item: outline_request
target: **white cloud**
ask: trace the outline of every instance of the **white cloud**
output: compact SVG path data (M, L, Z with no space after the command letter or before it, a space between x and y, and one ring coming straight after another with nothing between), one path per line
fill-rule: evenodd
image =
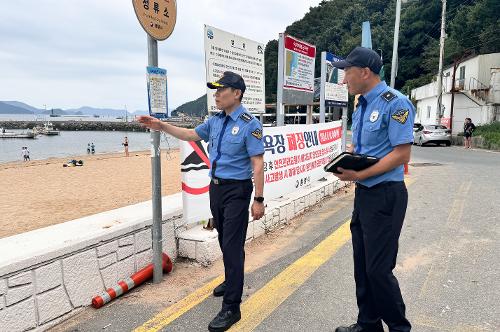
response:
M103 1L99 0L73 1L43 0L2 1L0 8L0 100L19 100L37 107L74 108L84 105L97 107L120 108L126 105L129 110L146 109L145 67L147 63L146 35L138 23L130 0ZM159 66L167 69L169 78L169 103L171 108L198 97L205 92L205 75L203 41L203 25L207 24L263 43L276 38L290 24L303 17L310 7L319 4L319 0L274 1L210 0L177 0L177 23L171 38L159 43Z

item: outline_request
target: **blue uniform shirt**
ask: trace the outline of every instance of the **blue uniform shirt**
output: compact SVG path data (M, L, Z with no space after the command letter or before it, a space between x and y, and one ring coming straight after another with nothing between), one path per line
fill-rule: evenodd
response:
M209 156L211 164L210 176L225 179L230 179L243 180L252 178L252 169L250 157L258 155L264 154L264 147L262 141L262 124L241 105L227 117L223 111L216 114L210 118L204 123L196 127L195 130L199 137L209 144Z
M387 86L386 82L381 82L367 93L359 98L357 108L353 114L352 123L352 141L354 148L354 152L381 158L392 152L395 146L413 142L413 128L415 113L414 107L407 97L403 95L398 91ZM382 174L358 182L364 185L370 187L385 181L404 181L404 167L401 165L394 169Z

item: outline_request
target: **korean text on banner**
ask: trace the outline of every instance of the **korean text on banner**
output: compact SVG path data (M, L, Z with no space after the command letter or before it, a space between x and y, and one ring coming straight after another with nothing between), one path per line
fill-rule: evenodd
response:
M289 125L285 127L273 128L265 128L263 139L265 151L264 162L265 179L264 192L266 199L276 198L285 195L324 177L326 173L322 167L341 152L341 138L342 134L341 121L307 125Z
M313 92L314 90L314 80L316 47L285 34L284 48L285 46L284 59L284 81L283 88L295 90Z
M159 118L167 118L168 116L167 80L167 70L160 68L147 66L147 81L148 99L149 111L150 115Z
M342 84L345 75L344 71L338 68L333 67L333 63L342 60L342 59L330 53L326 53L326 71L325 94L325 106L328 107L337 106L346 107L348 102L348 93L347 84Z
M264 60L264 44L227 32L220 30L210 26L205 26L205 48L206 78L207 82L213 82L221 78L225 71L231 71L237 73L243 77L246 85L246 90L242 102L249 111L253 113L258 113L265 112L265 83ZM209 112L214 112L218 111L213 96L215 90L207 89L207 103Z
M265 148L264 163L265 178L264 195L266 200L271 200L295 191L316 181L327 175L322 167L341 152L341 138L342 134L341 121L327 123L304 125L291 125L284 127L265 127L263 134L263 143ZM210 182L209 173L209 162L207 152L207 144L203 142L181 142L181 151L182 161L181 165L182 177L184 220L189 224L205 220L211 217L208 190Z

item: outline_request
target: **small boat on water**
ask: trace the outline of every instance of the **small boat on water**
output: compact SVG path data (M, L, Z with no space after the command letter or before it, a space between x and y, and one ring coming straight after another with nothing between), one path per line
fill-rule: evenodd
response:
M22 133L15 132L11 132L7 131L3 128L0 128L0 138L27 138L32 139L36 138L36 134L34 131L30 130L26 132L20 132Z
M61 134L60 133L60 131L54 128L52 123L48 122L47 122L42 126L37 126L33 128L33 131L37 134L45 135L49 136L53 136Z

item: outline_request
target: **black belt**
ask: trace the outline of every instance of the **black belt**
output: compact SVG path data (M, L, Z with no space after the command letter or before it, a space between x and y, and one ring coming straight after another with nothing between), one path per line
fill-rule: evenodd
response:
M225 179L217 178L213 177L211 181L212 183L218 185L231 184L238 183L242 183L247 182L252 180L250 179L239 180L235 179Z
M388 187L399 184L404 183L404 181L386 181L377 184L371 187L365 186L359 183L356 183L356 188L358 188L366 190L383 188L384 187Z

